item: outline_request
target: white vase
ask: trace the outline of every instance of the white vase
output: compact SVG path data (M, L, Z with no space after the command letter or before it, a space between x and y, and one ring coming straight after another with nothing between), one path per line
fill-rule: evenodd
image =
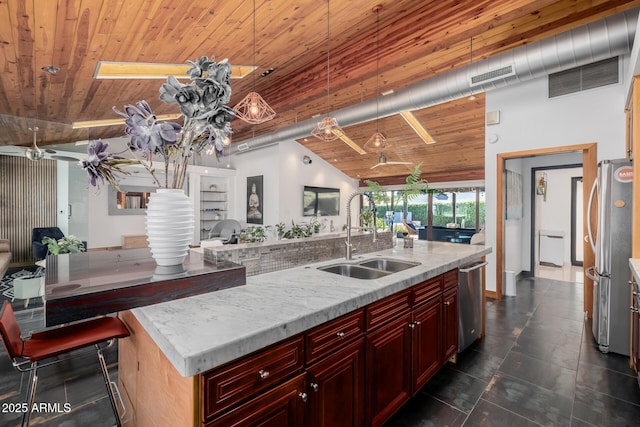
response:
M182 189L159 189L150 195L146 216L147 239L154 259L159 266L169 266L182 264L188 253L194 230L194 209L191 201Z

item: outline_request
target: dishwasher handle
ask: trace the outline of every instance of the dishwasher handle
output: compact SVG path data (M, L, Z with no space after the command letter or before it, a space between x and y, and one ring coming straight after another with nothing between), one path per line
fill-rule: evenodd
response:
M474 264L467 268L460 268L459 271L461 273L467 273L478 269L483 267L487 265L488 263L489 262L486 261L475 264Z

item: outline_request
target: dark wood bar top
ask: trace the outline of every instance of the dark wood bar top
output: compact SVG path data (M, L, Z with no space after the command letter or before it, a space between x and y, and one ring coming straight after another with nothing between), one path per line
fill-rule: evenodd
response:
M190 251L183 265L174 267L161 267L156 265L148 248L101 251L92 251L84 253L48 256L46 263L45 290L45 326L50 326L168 301L246 284L246 274L245 267L231 262L213 263L206 261L201 253Z

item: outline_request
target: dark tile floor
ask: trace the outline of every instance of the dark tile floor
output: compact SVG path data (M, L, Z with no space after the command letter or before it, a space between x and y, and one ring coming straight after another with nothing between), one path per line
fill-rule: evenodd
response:
M593 339L589 322L583 322L582 284L545 279L524 279L518 280L516 297L506 297L501 301L488 300L486 304L486 337L458 355L458 363L445 366L420 392L387 423L387 427L446 426L606 426L640 426L640 389L625 356L600 353Z
M458 356L458 363L445 366L387 425L391 427L408 426L510 426L640 426L640 390L625 357L612 354L604 355L597 350L588 325L583 327L582 300L582 284L544 279L522 279L517 283L517 297L506 297L501 301L488 300L486 305L487 335ZM90 352L63 363L42 369L35 402L71 404L71 411L67 413L41 412L32 416L32 425L74 427L115 425L95 354ZM19 426L20 414L8 412L5 404L22 402L26 378L17 373L4 354L0 355L0 426ZM41 311L30 310L16 314L24 332L41 326ZM110 349L105 352L113 380L117 381L117 351Z

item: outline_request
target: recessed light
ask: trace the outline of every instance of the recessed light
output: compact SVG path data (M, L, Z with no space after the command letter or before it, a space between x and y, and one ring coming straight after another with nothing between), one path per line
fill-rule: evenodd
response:
M54 75L59 71L59 68L58 68L54 66L51 65L40 68L42 69L42 70L51 74Z
M262 73L261 72L261 77L265 77L274 72L275 70L275 68L270 68L268 69Z

